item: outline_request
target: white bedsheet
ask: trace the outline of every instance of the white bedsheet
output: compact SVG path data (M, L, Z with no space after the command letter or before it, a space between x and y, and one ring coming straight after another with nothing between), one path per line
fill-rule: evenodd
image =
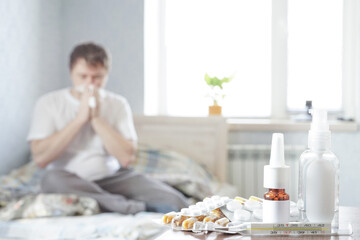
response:
M49 218L27 219L5 222L0 222L0 239L86 239L115 239L138 240L152 239L168 229L168 227L161 224L162 214L154 213L147 213L143 212L135 215L124 215L113 213L106 213L90 216L67 217Z

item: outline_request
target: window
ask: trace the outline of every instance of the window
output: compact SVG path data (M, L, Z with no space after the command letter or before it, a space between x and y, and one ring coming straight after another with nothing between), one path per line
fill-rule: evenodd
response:
M342 22L342 1L336 0L302 0L300 1L288 1L288 73L287 96L287 107L291 110L302 110L306 100L312 100L317 107L325 108L329 110L340 111L342 107L342 36Z
M284 118L291 112L305 109L305 100L312 100L315 107L323 107L338 113L354 103L353 93L346 97L342 92L351 86L353 79L344 75L344 62L351 47L346 50L343 46L351 29L346 30L347 22L343 25L343 2L338 0L278 0L274 1L264 0L146 0L145 5L145 114L155 115L196 116L206 116L210 99L205 97L208 89L204 79L205 73L220 77L234 75L234 79L224 87L226 96L223 101L223 115L229 117L261 117ZM349 5L344 10L349 12Z

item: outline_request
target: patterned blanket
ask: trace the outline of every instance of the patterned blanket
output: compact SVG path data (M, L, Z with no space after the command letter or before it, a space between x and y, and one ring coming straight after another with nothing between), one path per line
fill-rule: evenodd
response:
M183 192L187 196L193 198L197 201L201 200L207 196L211 196L216 194L221 195L225 195L233 198L237 192L235 187L229 184L219 182L217 178L208 171L206 166L201 165L185 155L175 151L150 147L145 145L139 145L137 152L136 160L132 167L138 171L165 182Z
M37 168L34 162L30 162L22 167L14 170L9 174L0 177L0 220L10 220L24 218L30 218L58 216L92 215L100 212L97 202L93 199L85 197L81 197L71 194L39 194L39 183L44 170Z
M23 167L13 170L9 175L0 176L0 220L7 220L23 218L29 218L59 216L88 215L99 213L99 208L95 200L85 197L81 197L69 194L39 194L39 184L44 170L37 167L34 162L30 162ZM215 194L233 197L237 194L235 188L229 184L221 183L202 166L186 156L176 152L167 150L154 148L143 145L139 145L136 156L136 160L132 167L138 171L165 182L181 191L187 196L194 199L196 201Z

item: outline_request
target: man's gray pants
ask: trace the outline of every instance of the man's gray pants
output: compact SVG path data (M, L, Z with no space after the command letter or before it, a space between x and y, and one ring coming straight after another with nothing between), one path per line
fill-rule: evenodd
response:
M158 206L175 210L178 210L188 205L186 198L179 192L168 185L159 181L138 173L134 170L122 168L112 175L102 179L94 181L89 181L81 178L75 174L59 169L47 170L41 181L41 188L43 193L69 193L94 198L99 203L100 209L104 212L116 212L124 214L133 214L142 211L149 210L146 206Z

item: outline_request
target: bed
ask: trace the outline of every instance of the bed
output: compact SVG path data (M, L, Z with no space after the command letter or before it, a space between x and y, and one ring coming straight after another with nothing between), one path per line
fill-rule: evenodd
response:
M97 203L92 199L80 197L74 195L44 194L39 194L38 181L41 177L42 171L31 162L22 168L13 170L10 174L1 177L0 208L0 238L17 239L153 239L167 229L158 222L162 214L142 212L134 215L123 215L115 213L99 213ZM137 153L137 160L133 167L139 171L159 179L173 186L195 201L209 195L217 194L233 197L236 193L235 188L225 182L227 163L227 128L225 120L221 117L195 118L134 116L134 120L139 140L139 147Z

